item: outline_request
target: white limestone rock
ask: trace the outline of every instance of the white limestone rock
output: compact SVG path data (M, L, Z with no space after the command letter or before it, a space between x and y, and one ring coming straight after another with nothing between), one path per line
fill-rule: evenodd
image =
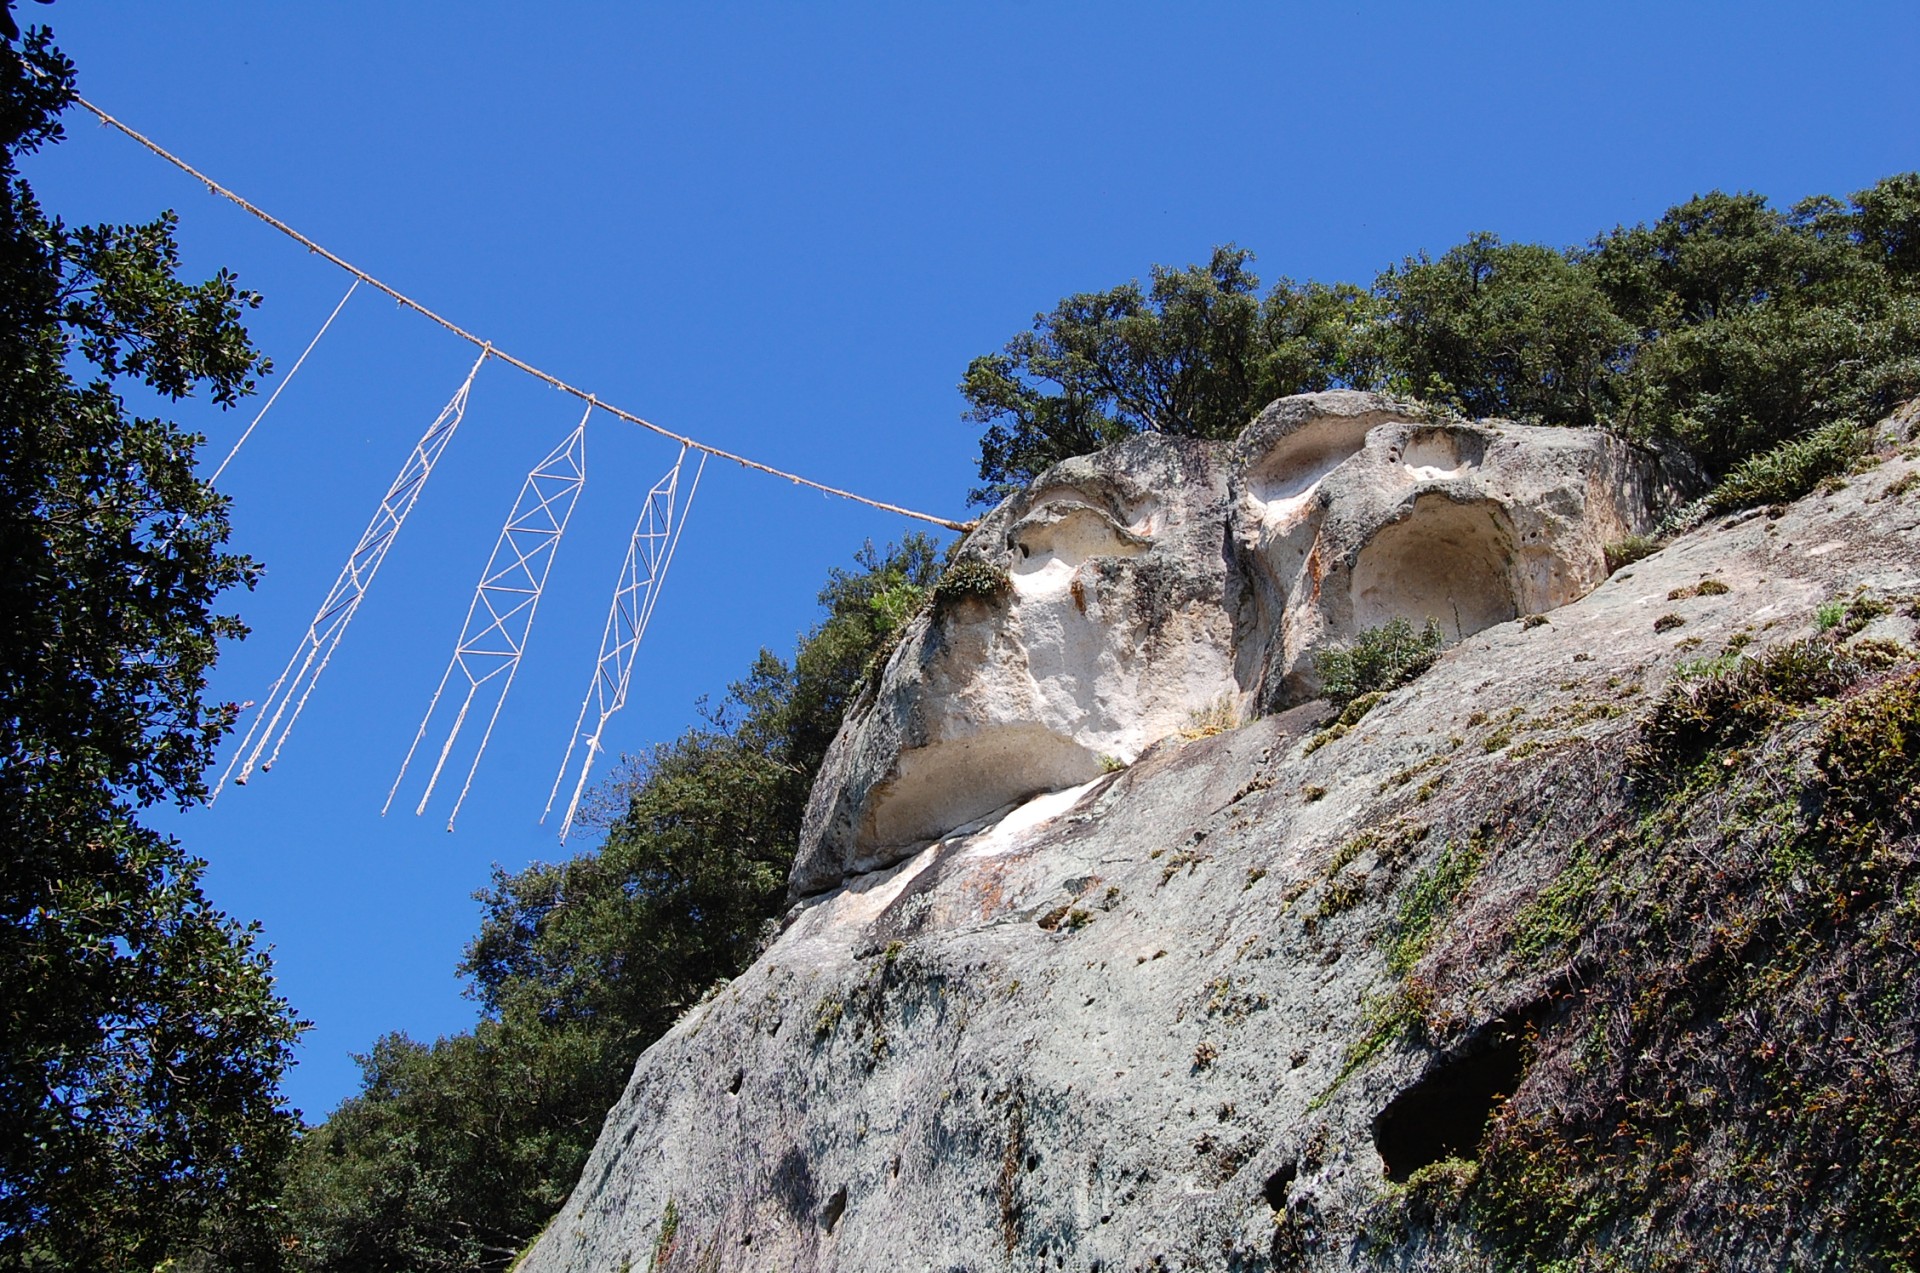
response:
M1699 485L1691 466L1596 431L1442 419L1424 408L1373 394L1338 391L1282 399L1267 407L1245 430L1233 448L1234 535L1254 585L1251 612L1238 635L1237 668L1261 707L1276 708L1316 696L1315 653L1392 620L1435 621L1449 643L1515 618L1549 611L1583 596L1606 577L1604 545L1652 530L1661 515Z

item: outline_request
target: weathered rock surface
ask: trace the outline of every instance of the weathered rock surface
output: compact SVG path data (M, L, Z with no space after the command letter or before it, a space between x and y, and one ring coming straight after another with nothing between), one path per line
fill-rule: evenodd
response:
M1313 653L1394 619L1434 620L1452 642L1508 620L1557 608L1590 592L1606 575L1604 546L1652 528L1662 512L1693 491L1698 479L1677 456L1665 459L1600 432L1437 419L1416 407L1364 393L1334 392L1282 399L1260 413L1233 450L1234 533L1253 586L1252 620L1238 642L1242 680L1266 709L1306 700L1319 691Z
M575 1192L522 1269L1113 1270L1355 1268L1373 1201L1422 1157L1424 1129L1480 1114L1506 1054L1488 1040L1544 992L1537 980L1499 975L1498 922L1553 881L1583 831L1627 807L1621 761L1640 713L1685 658L1809 634L1821 603L1859 588L1920 592L1920 494L1888 495L1917 465L1899 459L1783 512L1720 519L1606 580L1588 551L1654 514L1660 476L1624 452L1506 426L1433 426L1389 405L1346 402L1301 424L1270 410L1234 450L1147 440L1058 470L975 534L1019 553L1010 619L962 610L914 631L890 664L874 704L848 723L818 821L856 832L815 857L784 931L750 970L690 1013L641 1058ZM1177 728L1222 691L1277 707L1308 691L1297 627L1333 635L1450 599L1461 603L1452 649L1337 739L1312 746L1324 706L1309 702L1190 740ZM1498 860L1459 897L1447 922L1456 950L1495 942L1444 1046L1383 1034L1371 1014L1401 979L1387 967L1385 928L1401 893L1452 846L1487 841ZM1025 724L1045 733L1005 766L980 742ZM1329 554L1308 570L1288 518L1313 517ZM1436 559L1392 528L1429 522L1448 550ZM920 754L924 797L895 811L875 795L914 781ZM1519 466L1551 497L1520 500ZM1133 608L1147 596L1169 599L1153 617ZM1131 764L1103 775L1101 752ZM1094 583L1082 613L1073 584Z
M1690 488L1685 469L1596 431L1438 420L1424 408L1373 394L1338 391L1282 399L1263 411L1234 445L1146 436L1058 465L985 517L963 547L966 558L1008 574L1006 595L938 607L912 624L872 697L854 705L816 783L792 877L792 896L806 896L909 857L940 836L1020 799L1086 782L1196 722L1281 710L1318 692L1313 653L1392 619L1435 620L1450 640L1581 597L1605 576L1603 545L1647 529Z
M967 558L1006 576L1003 594L940 605L913 623L882 674L877 693L852 708L814 787L791 885L796 897L835 887L845 878L893 864L950 831L1025 797L1090 781L1219 702L1230 713L1235 693L1226 550L1227 448L1221 444L1144 435L1095 455L1065 461L985 517L966 543Z

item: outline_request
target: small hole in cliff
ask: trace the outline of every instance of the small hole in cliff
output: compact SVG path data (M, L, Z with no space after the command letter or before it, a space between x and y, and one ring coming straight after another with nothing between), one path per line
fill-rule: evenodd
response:
M1299 1174L1296 1162L1288 1161L1267 1178L1263 1188L1263 1194L1271 1210L1277 1213L1283 1212L1286 1206L1288 1189Z
M1403 1184L1416 1170L1449 1157L1473 1158L1490 1119L1517 1086L1525 1066L1521 1039L1504 1033L1485 1048L1454 1061L1443 1063L1393 1099L1372 1122L1375 1142L1390 1180Z
M728 1090L731 1095L738 1095L742 1087L744 1078L744 1074L743 1070L736 1070L730 1082Z
M1040 1156L1036 1153L1030 1153L1026 1156L1025 1163L1025 1167L1026 1171L1030 1172L1036 1169L1040 1162Z
M822 1212L821 1219L822 1226L828 1233L832 1232L845 1211L848 1199L847 1187L843 1186L830 1198Z

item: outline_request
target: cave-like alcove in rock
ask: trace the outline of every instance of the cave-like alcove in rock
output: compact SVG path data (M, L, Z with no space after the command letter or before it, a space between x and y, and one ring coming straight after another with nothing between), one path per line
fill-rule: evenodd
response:
M896 776L872 794L857 843L861 851L930 841L1029 796L1078 785L1102 773L1100 757L1084 747L1037 724L999 727L900 753Z
M1352 620L1356 632L1402 617L1418 625L1431 617L1452 641L1518 617L1510 578L1511 536L1499 507L1489 502L1457 503L1441 492L1419 495L1409 515L1380 529L1357 557L1351 574Z

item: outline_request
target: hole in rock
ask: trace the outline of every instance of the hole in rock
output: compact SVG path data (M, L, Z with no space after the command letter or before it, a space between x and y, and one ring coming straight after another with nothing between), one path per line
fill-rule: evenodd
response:
M1388 1179L1403 1184L1415 1171L1449 1157L1473 1158L1491 1118L1517 1086L1525 1065L1520 1038L1504 1034L1481 1050L1439 1065L1393 1099L1372 1122L1375 1145L1383 1161Z
M744 1071L737 1069L733 1075L728 1088L730 1094L734 1095L738 1095L742 1087L744 1078Z
M1069 493L1065 498L1046 499L1011 529L1010 538L1019 555L1012 568L1017 580L1032 576L1063 577L1088 560L1101 557L1132 557L1148 551L1149 541L1105 512Z
M1263 1194L1271 1210L1277 1213L1284 1211L1287 1200L1287 1191L1297 1177L1298 1171L1296 1162L1290 1161L1281 1166L1267 1178L1263 1187Z
M1519 616L1510 581L1508 538L1497 510L1486 504L1456 504L1442 494L1420 496L1407 518L1381 528L1356 558L1351 577L1354 628L1357 632L1403 617L1418 627L1431 617L1451 639L1457 640Z
M1485 440L1475 433L1446 430L1426 430L1409 438L1402 455L1402 461L1412 477L1422 480L1433 480L1459 476L1466 468L1477 467L1484 461Z
M1311 422L1280 439L1266 454L1249 466L1246 481L1249 493L1268 517L1296 508L1317 483L1364 447L1368 430L1380 420L1372 416L1345 418L1324 418Z
M814 1212L817 1198L814 1181L806 1157L797 1147L789 1147L781 1157L774 1171L772 1181L773 1191L788 1213L796 1221L803 1221Z
M821 1215L822 1226L828 1233L832 1232L846 1209L848 1198L848 1189L843 1185L828 1201Z
M1099 756L1082 745L1033 723L1004 726L901 753L895 778L873 792L857 844L863 849L933 840L1015 801L1085 783L1101 774Z

